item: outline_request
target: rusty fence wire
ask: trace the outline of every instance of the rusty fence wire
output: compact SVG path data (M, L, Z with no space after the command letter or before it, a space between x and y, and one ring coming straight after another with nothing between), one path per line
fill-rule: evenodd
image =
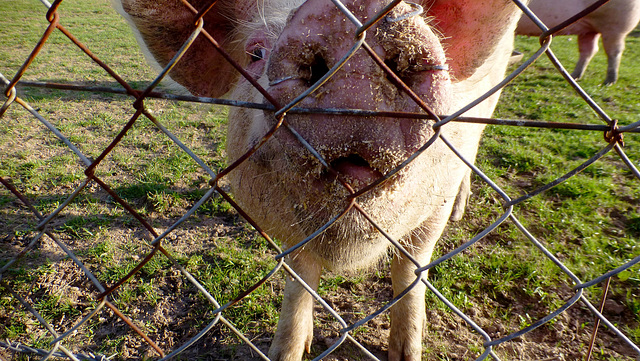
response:
M395 1L375 18L362 25L338 0L332 0L359 29L350 53L313 86L289 104L279 106L260 85L237 64L230 60L235 68L264 94L270 105L245 103L236 100L203 98L157 91L156 87L196 38L204 36L219 53L227 54L203 27L203 16L185 0L181 2L194 13L194 30L179 53L151 84L142 90L121 78L114 68L102 61L65 27L65 18L58 9L64 1L55 1L52 5L44 0L43 14L49 24L41 38L16 74L10 80L0 73L5 99L0 110L0 122L11 124L6 111L21 108L69 149L82 165L85 177L75 189L69 190L55 210L43 213L5 176L0 177L1 184L21 206L25 219L25 228L30 230L22 241L20 251L0 265L0 284L4 305L14 302L33 320L28 329L20 331L44 330L46 342L34 338L32 345L8 339L0 340L0 357L23 359L38 357L45 359L61 357L76 360L95 360L139 358L143 355L105 355L86 349L72 336L110 314L147 349L144 357L167 359L178 356L199 340L220 337L213 329L222 328L235 335L250 348L250 357L267 359L265 342L250 339L242 325L235 324L227 317L229 309L279 274L285 273L304 283L284 261L287 254L310 241L331 224L333 220L294 247L283 251L268 233L236 204L225 186L224 177L248 157L280 128L287 127L286 114L308 111L296 108L297 104L316 89L342 65L353 52L364 49L375 59L375 53L367 45L362 34L400 1ZM581 280L549 249L549 242L537 239L513 212L523 202L567 180L612 152L630 173L640 180L640 172L623 150L623 135L640 132L640 121L622 126L586 94L567 72L550 49L554 33L606 2L600 1L556 28L548 29L525 5L513 0L543 31L540 49L483 97L452 115L440 119L436 115L412 114L416 118L436 117L435 129L440 129L450 122L476 122L506 126L544 127L598 131L604 134L605 143L600 150L576 168L525 195L515 197L502 189L480 169L465 159L461 158L482 182L495 191L502 208L502 214L481 232L454 249L418 269L414 283L421 282L463 323L482 338L481 346L463 358L468 359L501 359L493 350L552 321L572 307L587 308L599 325L612 333L616 343L623 345L640 359L640 347L602 313L609 280L640 263L640 256L630 257L628 261L593 279ZM573 282L569 297L544 317L532 320L517 331L495 337L476 323L473 316L461 311L422 274L465 251L498 228L504 222L510 222ZM199 165L210 179L208 188L181 217L161 231L152 226L153 222L143 215L115 190L116 184L110 184L108 172L100 172L106 159L112 155L135 124L145 119L151 121L159 131L149 136L164 137ZM220 196L231 205L261 236L275 254L272 268L256 270L256 283L222 303L218 295L189 272L184 263L174 257L168 246L184 224L211 198ZM212 166L162 124L146 107L146 102L155 98L272 110L279 121L245 156L222 170ZM126 273L109 282L100 281L95 269L84 266L77 249L63 240L55 229L57 219L68 210L68 206L85 192L105 191L114 203L125 210L138 222L131 228L142 229L140 239L148 239L146 255ZM464 118L465 111L505 86L542 56L548 57L569 84L602 121L599 125L567 124L538 121ZM160 257L167 257L168 267L175 271L171 276L182 279L193 291L184 297L204 299L209 305L209 311L193 325L194 330L184 342L158 344L159 335L151 336L154 327L139 320L114 300L114 293ZM108 142L95 159L84 154L69 135L47 119L47 114L33 108L17 91L24 86L84 92L109 92L125 94L135 99L126 123ZM29 269L31 257L37 254L45 242L65 254L72 263L73 272L86 281L73 284L87 302L83 312L69 312L65 317L75 317L70 328L62 329L40 314L37 296L16 287L16 276ZM22 80L54 32L60 32L119 84L117 88L91 87L68 83L35 82ZM346 320L332 305L310 288L306 287L326 313L339 324L338 337L331 339L315 359L325 359L347 340L362 353L357 357L378 360L380 356L368 350L366 344L356 339L355 334L386 311L397 299L392 299L357 320ZM377 228L375 221L358 204L358 196L378 185L401 169L439 137L457 154L457 150L437 131L435 137L403 164L365 189L353 194L349 207L361 212ZM593 305L585 295L585 290L603 286L602 305ZM317 109L318 113L343 113L369 116L377 113L358 110ZM387 237L393 246L408 256L397 240ZM301 138L301 143L313 154L319 157L318 153ZM375 60L390 75L394 75L379 58ZM53 273L51 277L69 282L65 275ZM592 332L596 338L597 325Z

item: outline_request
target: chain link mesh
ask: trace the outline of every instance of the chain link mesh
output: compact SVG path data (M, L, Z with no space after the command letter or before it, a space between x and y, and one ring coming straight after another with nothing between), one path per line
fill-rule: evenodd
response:
M4 175L0 181L14 200L12 205L23 219L24 238L10 240L21 244L10 258L3 261L0 273L5 320L26 315L33 321L26 328L12 335L5 329L6 340L0 343L2 359L37 356L43 359L58 357L80 360L99 360L149 357L167 359L182 354L195 356L207 341L216 343L232 334L251 349L240 358L266 358L269 336L252 332L253 324L236 324L227 315L238 302L260 302L259 298L248 299L257 289L274 286L274 276L287 274L305 283L284 261L285 255L307 243L335 221L337 217L286 252L229 196L224 178L281 127L288 127L285 114L308 111L296 108L297 104L339 68L339 63L305 93L285 106L246 103L234 100L205 98L167 93L155 89L197 37L206 37L219 52L225 52L204 30L202 16L184 0L197 18L193 32L180 51L153 82L142 90L123 79L66 28L64 12L58 10L63 2L44 3L47 8L43 13L49 25L18 72L9 80L1 75L6 99L0 110L0 121L12 125L16 112L26 112L57 139L57 146L70 150L83 169L84 177L76 182L77 186L62 195L53 210L33 204L33 197L20 190ZM625 169L640 180L640 173L623 149L623 134L632 136L640 130L640 121L620 127L569 75L549 47L554 33L607 1L599 1L593 6L552 30L537 20L543 32L539 50L482 98L455 113L438 121L433 128L438 129L450 122L477 122L507 126L543 127L596 131L605 133L602 148L577 167L521 196L514 196L495 182L478 167L461 157L479 181L494 191L502 210L493 222L476 235L426 265L420 265L414 284L421 282L467 327L479 335L480 342L461 359L500 359L495 350L544 325L556 322L561 314L571 308L582 307L611 332L615 340L629 352L626 357L640 357L640 348L603 313L609 279L632 269L640 260L640 255L629 255L628 261L593 279L581 280L548 245L551 241L540 241L514 212L527 200L569 179L612 152ZM573 283L554 310L514 331L493 337L494 332L477 324L472 314L459 308L421 274L453 259L496 231L503 222L510 222ZM187 212L160 227L129 200L111 173L109 158L118 156L118 148L127 147L125 138L145 118L156 127L147 136L165 138L167 146L176 147L201 169L202 178L210 179ZM204 282L190 272L188 261L173 254L174 241L189 234L190 220L200 217L199 212L221 196L263 237L257 240L271 258L253 269L252 282L237 294L227 296L221 287ZM168 99L183 104L201 103L260 108L274 111L279 121L247 155L228 167L219 167L189 147L189 142L174 134L149 109L153 99ZM543 56L547 56L569 84L602 121L601 125L569 124L537 121L464 118L465 111L503 87ZM30 87L83 92L88 97L97 92L125 94L136 100L128 112L126 124L115 130L95 158L82 151L81 139L65 132L63 123L50 122L45 114L18 95L17 87ZM114 212L119 210L130 215L130 236L146 246L143 256L124 274L115 273L105 278L114 267L108 262L84 266L88 250L77 248L67 235L61 219L73 202L82 202L87 193L103 193L101 200ZM85 86L72 83L22 81L47 44L57 46L49 40L55 32L61 33L114 80L118 87ZM165 340L145 315L129 312L124 286L137 277L159 279L157 287L165 287L166 302L182 303L174 309L186 309L195 304L208 304L204 315L177 312L171 315L176 323L188 323L190 331L175 340ZM316 354L315 359L326 359L347 340L359 353L356 358L379 359L379 354L356 336L363 327L373 327L402 294L368 310L365 314L347 318L338 307L307 286L326 318L337 324L336 337L325 339L326 346ZM60 289L33 293L34 285L42 281L39 277L53 278L77 299L75 306L63 312L63 318L73 318L72 328L41 315L46 297L55 296ZM111 334L127 334L136 341L140 354L100 354L100 348L87 347L97 339L107 343ZM65 263L65 268L51 267L50 273L28 279L32 260L48 248L65 254L54 262ZM355 40L349 55L362 48L375 57L375 53L363 42L363 32L384 16L385 12L363 25L337 0L333 0L359 28L360 38ZM407 165L409 160L383 178L354 195L347 211L353 207L379 228L357 203L357 196L376 186ZM594 306L584 292L607 283L602 294L602 306ZM371 116L377 113L348 109L320 109L316 112ZM395 248L410 257L395 239L386 236ZM536 19L526 6L514 0L527 16ZM304 139L300 139L310 152L326 163ZM39 334L24 345L24 333ZM438 137L457 153L445 137L437 132L433 139ZM253 80L238 64L232 63L249 80ZM230 232L249 232L240 225ZM53 308L62 309L70 305L55 303ZM402 116L427 117L423 114L405 114ZM212 266L219 267L221 260L213 260ZM230 256L227 262L242 262ZM430 146L430 141L415 156ZM30 290L21 286L31 283ZM103 332L101 338L92 332ZM260 90L269 99L267 90ZM227 357L221 353L215 359Z

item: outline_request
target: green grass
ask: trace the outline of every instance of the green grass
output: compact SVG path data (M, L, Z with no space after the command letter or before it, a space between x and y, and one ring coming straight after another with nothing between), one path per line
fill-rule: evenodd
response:
M274 260L264 257L269 253L267 249L261 246L255 247L240 243L235 246L221 246L214 250L207 251L202 254L194 255L182 260L190 272L200 280L207 290L213 294L222 296L217 300L222 304L228 303L237 297L242 290L246 290L261 279L270 270L276 265ZM257 325L275 327L276 318L271 317L278 313L278 306L281 301L281 296L274 295L270 287L261 287L241 300L236 306L232 306L226 314L237 323L237 327L244 332L248 332Z
M514 207L514 215L559 259L583 281L590 280L640 255L640 182L627 170L615 153L610 153L575 177ZM498 323L510 331L525 327L562 305L572 294L573 281L528 241L509 219L483 240L430 272L430 280L455 305L476 318L483 328ZM161 233L206 194L210 177L149 120L141 117L94 173ZM272 251L242 223L226 201L214 196L162 243L180 265L189 270L222 305L263 277L275 264ZM62 331L95 308L98 291L60 250L47 238L4 274L0 287L0 337L46 348L51 338L8 292L9 285ZM573 169L604 147L603 134L596 132L489 126L476 164L515 200ZM112 285L128 273L151 251L149 233L109 194L92 181L49 227L55 235L65 242L104 285ZM44 215L54 211L85 178L85 166L64 144L15 104L0 121L0 176L11 181ZM113 304L167 350L185 341L212 320L213 306L184 278L166 256L158 253L132 278L112 293ZM132 99L124 96L21 87L19 95L37 109L91 160L98 157L133 115ZM147 67L125 22L103 0L65 1L61 8L61 23L134 86L143 88L156 74ZM547 59L541 59L505 89L496 113L497 118L604 124L562 79ZM224 166L226 108L148 99L145 104L153 114L215 172ZM617 85L602 87L607 59L598 52L580 84L607 113L624 125L636 121L640 99L637 77L640 72L640 37L629 37ZM0 52L0 73L12 77L48 25L39 1L5 0L1 2L0 48L13 50ZM24 79L116 87L115 82L56 30L26 74ZM355 321L380 306L378 293L389 285L387 269L371 274L325 276L318 292ZM224 312L226 317L249 336L271 335L275 327L283 286L282 277L276 277ZM153 353L140 347L131 331L108 310L103 310L69 341L81 350L152 357ZM436 257L453 249L495 221L503 212L498 194L474 177L474 195L463 222L450 226L436 250ZM0 267L36 235L37 219L5 189L0 187ZM625 307L617 323L631 339L640 344L640 267L635 266L613 278L609 297ZM219 358L229 358L241 351L230 330L220 326L201 346ZM432 330L441 343L425 344L427 358L453 360L451 336L439 329ZM551 47L570 71L577 59L576 38L557 37ZM638 135L627 133L625 151L637 166L640 158ZM517 38L516 48L529 56L537 48L538 39ZM429 291L427 304L441 313L450 313ZM316 321L317 328L333 328L334 320L323 314ZM600 302L601 286L585 291L593 304ZM593 317L580 317L582 333L589 334ZM468 344L470 354L483 352L482 341ZM566 319L554 320L541 329L551 331ZM599 360L617 359L604 351ZM367 327L355 332L366 339Z

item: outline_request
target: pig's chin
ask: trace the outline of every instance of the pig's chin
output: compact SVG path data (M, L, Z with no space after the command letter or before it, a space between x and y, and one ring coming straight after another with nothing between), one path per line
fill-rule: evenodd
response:
M361 212L352 207L343 216L333 223L323 232L303 247L315 254L324 266L335 271L341 271L365 268L375 263L377 259L385 255L387 250L391 244ZM398 212L405 208L397 192L412 191L405 188L411 185L404 182L404 176L400 174L357 198L356 202L376 224L397 239L405 235L398 232L398 225L404 223L403 215ZM320 191L320 201L306 203L311 205L297 215L306 236L310 235L346 210L350 203L350 198L344 186L335 180L331 181L329 176L322 176L316 185L316 191ZM374 182L384 175L364 163L354 155L332 161L331 166L356 191ZM393 220L392 225L387 220Z
M383 255L390 244L374 226L356 208L351 208L348 212L330 226L322 233L304 247L316 254L326 267L345 270L361 268L374 263L375 259ZM289 196L300 197L298 203L305 207L296 207L298 223L303 229L306 236L310 235L346 210L351 202L350 193L333 172L325 171L315 179L311 188L291 192ZM388 180L356 198L358 205L384 229L396 228L403 218L398 212L406 207L403 202L406 198L398 196L400 192L414 193L411 182L406 182L405 169ZM339 177L356 191L360 190L384 176L382 172L372 167L360 155L350 154L335 159L329 164ZM361 252L363 248L368 250L365 255ZM393 224L387 224L389 219L393 219ZM398 233L393 236L403 236Z

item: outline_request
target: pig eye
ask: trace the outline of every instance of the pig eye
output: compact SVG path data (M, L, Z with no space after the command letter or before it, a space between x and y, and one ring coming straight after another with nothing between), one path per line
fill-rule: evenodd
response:
M251 62L256 62L262 60L266 58L266 49L262 47L257 47L249 54L251 58Z

